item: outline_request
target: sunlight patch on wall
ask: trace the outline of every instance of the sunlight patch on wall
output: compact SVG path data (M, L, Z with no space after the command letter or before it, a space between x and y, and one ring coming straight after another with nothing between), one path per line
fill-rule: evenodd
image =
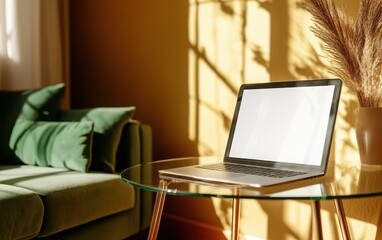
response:
M289 238L303 239L307 237L305 236L309 236L311 228L311 216L307 213L311 212L311 206L309 202L303 205L301 201L286 201L284 206L282 215L283 219L283 223L285 224ZM324 211L321 212L324 213Z
M258 3L253 2L249 2L247 6L247 25L245 35L246 33L247 43L245 49L245 82L251 83L252 82L265 82L270 81L270 33L271 35L270 26L270 13L265 9L260 7Z
M337 117L335 137L335 149L336 159L343 159L343 162L354 163L359 162L358 146L356 141L355 130L356 115L355 113L358 106L358 102L357 98L354 93L350 92L347 87L343 87L341 95L342 95ZM336 162L340 165L340 160Z
M241 201L241 209L245 209L241 211L240 227L242 232L249 236L258 237L262 239L269 239L268 233L268 229L269 219L267 212L264 211L264 207L263 202L259 201L251 200L247 199Z
M350 231L351 237L352 235L354 239L376 239L377 227L376 225L359 220L350 218L347 218Z
M325 57L323 45L309 28L313 25L309 14L297 8L296 3L300 0L287 0L287 12L273 1L262 0L246 1L215 1L189 0L189 134L189 138L198 145L199 155L222 155L224 152L239 87L242 83L265 82L286 76L296 80L329 78L334 77L327 72L327 67L330 63ZM241 222L241 233L250 236L264 238L308 238L311 228L310 221L311 207L309 202L297 201L266 201L244 200L242 205ZM343 86L333 142L331 161L335 161L336 169L334 175L339 178L337 170L359 161L358 151L354 133L355 119L355 109L359 106L353 93ZM324 237L337 237L338 231L334 208L330 202L325 203L322 212L323 228L330 230L324 233ZM224 229L230 229L231 213L231 201L226 199L213 199L214 207ZM354 230L361 226L362 231L372 231L366 236L375 236L375 225L361 220L348 218ZM284 27L288 27L287 39L281 45L275 37ZM276 24L271 30L271 23L283 23L284 19L289 22L284 25ZM363 210L348 209L356 215ZM270 232L275 226L280 232ZM362 204L357 203L353 205L361 208ZM285 14L280 18L279 12ZM353 232L358 236L364 235ZM281 62L278 58L282 54Z
M289 70L293 77L300 80L307 79L315 79L332 77L327 71L328 60L322 57L324 54L321 41L316 37L312 31L310 31L310 27L314 24L311 20L309 13L301 9L296 6L297 1L293 1L295 3L290 5L290 36L289 47L290 49L288 58L289 64L288 63Z
M238 91L241 84L249 82L263 82L269 80L269 40L270 34L269 13L263 9L256 2L236 1L226 1L212 2L191 0L189 8L189 102L189 138L198 144L198 151L200 155L222 155L224 152ZM259 14L263 18L258 18Z

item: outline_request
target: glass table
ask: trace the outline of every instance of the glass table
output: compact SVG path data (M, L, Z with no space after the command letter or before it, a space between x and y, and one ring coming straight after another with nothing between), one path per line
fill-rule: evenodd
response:
M131 167L125 170L121 174L122 181L144 190L156 192L156 197L148 239L156 239L158 231L166 195L168 194L180 196L228 198L233 199L232 204L232 212L231 239L238 239L240 203L240 199L247 199L310 200L312 208L312 222L316 239L322 239L322 232L320 210L320 201L325 200L330 200L334 201L337 216L343 239L351 239L344 208L342 203L342 199L382 196L382 166L377 166L356 164L340 165L335 166L334 162L330 161L325 176L268 187L258 188L230 184L216 183L184 178L175 178L162 175L158 171L162 169L166 169L184 166L221 162L221 158L215 157L197 157L193 158L182 158L158 161Z

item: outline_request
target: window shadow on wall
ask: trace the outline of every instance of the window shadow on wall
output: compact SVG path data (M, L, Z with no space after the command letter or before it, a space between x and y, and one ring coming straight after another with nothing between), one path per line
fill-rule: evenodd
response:
M217 118L216 124L221 124L223 131L228 132L231 124L231 114L225 110L218 100L218 104L211 104L209 97L201 94L203 88L207 87L212 75L216 79L215 86L212 91L223 89L228 95L237 96L238 88L242 83L258 81L255 79L251 79L247 77L248 66L254 63L268 73L270 81L317 79L330 77L327 71L327 66L313 44L311 44L304 33L307 29L291 28L292 22L289 9L295 7L292 1L271 1L250 0L246 1L191 1L193 9L194 17L190 24L196 33L191 34L190 47L193 56L189 68L195 72L189 80L193 85L194 93L189 96L195 98L195 114L192 121L195 134L194 140L197 144L202 145L203 153L213 154L222 150L212 146L205 146L202 134L203 124L212 120L201 113L205 107ZM240 22L236 33L239 37L241 50L238 59L241 63L241 68L235 69L240 74L230 75L222 65L219 58L219 41L225 41L220 38L203 30L208 24L203 19L206 9L215 7L214 16L219 16L216 25L228 18ZM339 120L342 124L337 124L337 130L348 135L340 141L333 140L331 159L341 156L345 156L347 151L356 151L356 147L350 139L350 134L354 126L354 113L357 103L355 99L345 96L341 103L343 110L339 112ZM247 35L248 31L257 31L256 29L248 30L248 16L253 2L258 3L257 7L268 12L270 17L270 50L250 41ZM283 202L278 203L275 209L274 202L258 201L262 208L268 215L268 236L278 238L280 233L276 233L272 230L281 225L285 227L283 231L284 237L293 236L298 238L298 234L285 223L280 215L287 210ZM205 38L217 37L215 44L207 45ZM336 224L336 215L330 214L331 226ZM224 207L217 210L224 212L227 217L230 213L228 208ZM323 204L323 209L332 212L331 204ZM292 44L305 46L303 50L296 46L292 47ZM339 149L342 149L336 157L334 152ZM223 31L216 26L215 31ZM358 213L351 213L357 218ZM264 34L259 31L258 37ZM206 72L207 77L202 76ZM192 103L188 107L193 108ZM340 163L335 167L341 167ZM337 234L335 228L333 234ZM330 174L334 174L334 170Z

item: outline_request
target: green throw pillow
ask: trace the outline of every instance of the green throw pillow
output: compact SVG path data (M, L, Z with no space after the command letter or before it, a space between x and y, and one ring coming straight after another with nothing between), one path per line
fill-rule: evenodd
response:
M135 111L135 107L117 107L115 108L109 107L99 108L78 110L62 111L59 116L59 121L90 121L94 122L94 129L92 155L92 162L89 170L108 172L115 172L116 160L116 155L123 128L130 119Z
M63 83L46 87L39 89L35 89L19 91L0 91L0 163L12 163L17 158L9 147L9 142L12 130L18 118L28 119L29 120L50 121L56 119L61 99L64 96L65 86Z
M83 172L87 172L91 159L91 151L92 137L94 122L54 122L32 121L19 118L12 132L10 143L10 147L21 161L26 164L31 165L45 166L63 168Z

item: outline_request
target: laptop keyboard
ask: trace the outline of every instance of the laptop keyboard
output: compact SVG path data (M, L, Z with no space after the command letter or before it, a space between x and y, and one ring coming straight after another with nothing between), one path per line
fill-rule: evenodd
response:
M253 175L270 177L279 178L291 177L304 174L306 173L302 172L286 170L269 168L244 165L228 164L220 163L216 163L218 164L202 165L198 166L199 168L211 170L222 171L237 173L240 173Z

